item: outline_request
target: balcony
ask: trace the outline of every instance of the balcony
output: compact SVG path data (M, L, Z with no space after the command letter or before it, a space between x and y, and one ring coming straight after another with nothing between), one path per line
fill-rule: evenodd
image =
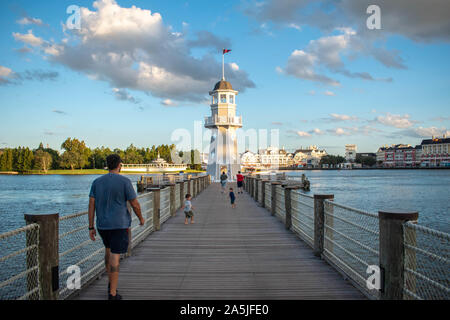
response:
M205 127L225 126L229 126L242 127L242 117L240 116L233 117L219 116L216 116L212 117L205 117Z

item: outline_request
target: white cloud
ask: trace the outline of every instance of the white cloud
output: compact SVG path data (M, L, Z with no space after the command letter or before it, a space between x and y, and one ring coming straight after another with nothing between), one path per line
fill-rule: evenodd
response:
M311 137L311 134L307 132L303 131L298 131L296 132L298 136L303 137Z
M403 115L397 115L388 113L387 112L385 116L379 116L375 118L372 122L382 124L386 126L391 126L397 128L407 128L413 126L416 121L414 121L410 119L410 115L406 114L402 116Z
M322 130L318 128L315 128L309 132L312 134L321 135L325 134Z
M444 127L439 128L435 127L419 127L415 128L412 128L404 130L402 130L396 133L401 135L419 138L431 138L432 136L436 136L441 137L445 134L448 138L450 135L450 130Z
M116 99L124 101L127 101L136 104L140 102L140 101L131 95L129 93L126 89L120 88L113 88L112 90Z
M39 46L43 44L44 42L41 38L37 37L34 35L32 30L31 29L27 31L29 32L25 34L15 33L13 33L13 37L14 37L16 41L19 41L32 46Z
M393 78L375 78L367 72L355 72L349 71L345 66L341 56L350 56L353 58L363 53L372 55L387 66L394 66L400 68L404 68L402 62L391 53L387 53L382 49L378 48L373 50L365 45L355 31L350 28L338 28L334 29L341 34L322 37L316 40L311 40L304 50L297 49L293 51L289 57L284 72L287 74L301 79L313 81L335 86L341 84L337 79L333 79L318 71L324 69L330 72L343 75L350 78L358 78L363 80L391 82Z
M327 90L328 91L324 91L323 94L327 96L335 96L335 93L331 91Z
M29 17L23 17L22 19L15 21L19 24L24 25L34 24L40 26L44 25L41 19Z
M327 132L333 135L340 136L348 136L352 134L351 132L343 128L339 127L338 128L330 129L327 130Z
M450 11L450 0L433 0L431 5L429 1L417 0L344 0L339 1L333 0L322 0L319 6L315 0L267 0L262 2L250 1L244 10L247 15L255 17L259 23L271 22L286 25L294 23L301 26L305 24L319 28L324 31L329 31L339 25L353 25L359 33L366 32L364 36L371 40L375 38L383 38L390 34L402 35L415 41L428 42L439 40L450 41L450 21L447 16ZM366 23L367 17L366 10L372 3L381 7L382 30L367 30Z
M330 115L330 119L328 120L335 121L357 121L359 117L347 115L343 114L339 114L331 113Z
M232 62L234 63L230 63L231 70L232 69L236 71L240 70L239 69L239 67L236 63Z
M202 102L221 75L221 67L216 54L206 53L201 57L194 57L191 53L191 48L202 47L215 49L228 41L221 39L206 31L197 32L195 40L188 40L187 35L177 33L164 23L161 14L133 6L129 8L121 7L113 0L98 0L93 3L93 11L87 8L81 8L82 30L66 30L67 33L71 32L70 41L63 41L56 43L35 39L31 32L27 35L14 34L16 39L35 45L40 45L43 53L48 55L47 59L86 74L90 78L108 82L111 87L143 91L157 97L179 101L192 101L198 103ZM246 72L227 63L224 74L236 90L242 91L255 86Z
M161 100L161 104L165 106L176 106L177 104L173 101L170 99L166 99L162 101Z
M0 77L9 77L7 76L11 75L12 71L11 69L3 66L0 66Z
M298 25L294 23L290 23L288 26L291 28L301 31L301 27Z

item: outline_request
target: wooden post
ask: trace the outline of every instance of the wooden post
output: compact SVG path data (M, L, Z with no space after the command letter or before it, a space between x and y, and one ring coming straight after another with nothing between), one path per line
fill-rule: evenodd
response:
M292 225L292 214L291 191L300 188L300 186L295 186L283 185L285 194L285 210L286 214L285 221L285 226L289 231Z
M160 188L150 188L149 191L151 191L153 194L153 222L155 232L160 230Z
M327 199L334 200L334 194L314 194L314 255L320 257L323 251L324 245L324 226L325 222L324 205L324 201Z
M185 183L187 184L186 194L191 194L192 196L191 189L191 183L190 179L186 180L185 179Z
M180 184L180 207L183 206L183 203L185 195L184 189L185 183L185 181L181 181L179 182Z
M24 216L27 226L28 224L37 223L39 226L39 244L38 249L39 261L38 261L40 270L39 275L39 280L42 290L42 300L57 300L59 295L59 213L40 215L32 214L25 214Z
M259 188L259 184L260 178L256 178L255 181L255 201L258 202L258 196Z
M183 186L183 182L177 181L176 183L176 187L174 188L179 188L178 191L179 189L179 194L180 206L177 207L176 206L175 211L179 209L182 204L182 196L181 196L183 192L182 191ZM176 197L176 193L175 191L175 195ZM176 204L176 199L175 202Z
M263 208L265 208L265 202L266 192L265 192L267 180L262 180L262 196L261 203Z
M170 190L170 212L171 216L174 216L177 208L176 209L175 202L175 189L176 185L174 183L170 183L172 184L169 184Z
M200 177L196 177L194 181L195 185L195 191L196 189L195 195L197 196L200 192Z
M276 182L271 182L271 214L274 215L275 215L276 209L276 186L281 184L280 182L274 181Z
M404 268L405 254L403 224L408 221L417 221L418 217L418 212L395 211L379 211L379 264L382 277L381 282L380 298L384 300L403 300L404 276Z

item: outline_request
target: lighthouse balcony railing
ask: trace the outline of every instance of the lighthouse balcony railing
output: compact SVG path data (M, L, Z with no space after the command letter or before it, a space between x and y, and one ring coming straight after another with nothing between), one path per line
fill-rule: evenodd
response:
M205 124L206 126L217 125L242 125L242 117L240 116L231 117L223 116L213 116L209 117L205 117Z

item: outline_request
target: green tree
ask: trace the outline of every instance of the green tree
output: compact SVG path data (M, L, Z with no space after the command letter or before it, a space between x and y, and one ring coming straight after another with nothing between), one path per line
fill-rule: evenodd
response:
M70 139L72 138L68 138L62 143L61 148L65 150L61 158L61 166L64 168L71 168L72 170L76 168L83 168L89 163L89 159L90 151L86 146L84 141L80 141L76 138Z
M371 167L375 165L376 163L376 158L372 157L362 157L361 160L362 165L365 166Z
M326 164L335 166L341 163L343 163L345 162L345 158L341 156L327 155L325 156L323 156L320 161L320 165Z
M38 170L44 170L46 173L51 166L52 162L52 157L49 153L42 150L43 149L39 149L35 152L34 157L34 168Z

